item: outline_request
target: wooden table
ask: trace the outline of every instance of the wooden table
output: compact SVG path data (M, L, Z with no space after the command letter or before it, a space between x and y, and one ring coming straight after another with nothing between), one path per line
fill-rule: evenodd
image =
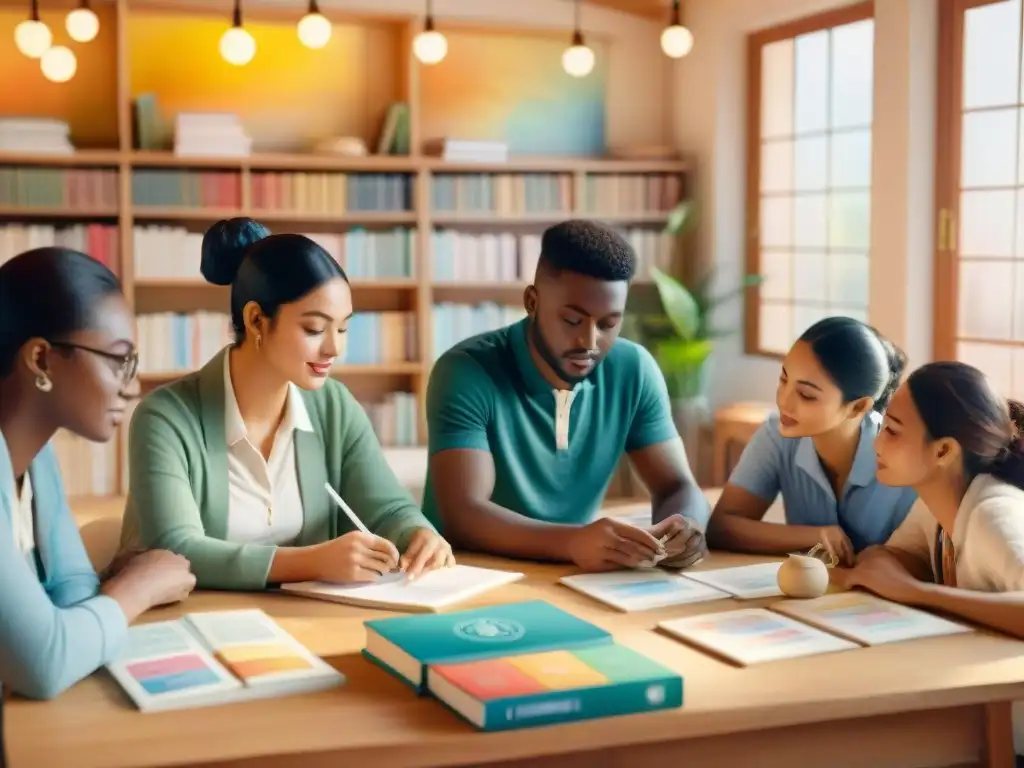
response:
M6 730L11 768L148 768L175 766L266 767L518 765L571 767L636 766L666 760L693 766L786 766L806 762L818 765L892 767L963 765L1012 766L1012 749L1008 750L1009 700L1024 698L1024 644L989 634L929 639L739 669L650 630L661 619L735 608L734 601L622 615L554 583L568 567L519 563L527 578L465 606L543 598L612 631L619 641L664 663L685 675L683 709L495 734L480 734L431 699L421 697L358 655L365 642L363 620L389 614L299 598L265 594L200 593L181 606L152 612L146 620L170 618L184 612L259 606L349 678L344 687L320 694L158 714L137 713L106 673L97 673L50 703L10 700ZM754 561L754 557L714 554L701 568ZM517 567L499 559L466 556L462 562L501 568ZM989 737L995 749L985 758Z

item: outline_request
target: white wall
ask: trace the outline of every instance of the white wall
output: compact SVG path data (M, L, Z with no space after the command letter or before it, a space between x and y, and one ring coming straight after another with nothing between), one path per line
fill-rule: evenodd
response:
M929 360L931 352L932 193L936 75L937 0L876 0L876 28L870 305L869 320L908 352L913 366ZM700 169L697 198L701 207L700 252L715 261L720 291L737 285L745 265L745 183L746 37L749 33L852 3L847 0L691 0L686 6L686 22L696 37L693 52L675 66L675 137L677 145L696 155ZM743 355L743 304L738 301L719 311L716 324L738 332L718 342L712 364L712 397L714 405L741 400L773 401L779 366L776 360Z

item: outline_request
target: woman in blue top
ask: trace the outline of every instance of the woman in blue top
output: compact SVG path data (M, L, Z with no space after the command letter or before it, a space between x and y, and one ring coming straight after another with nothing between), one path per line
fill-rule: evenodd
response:
M706 532L710 547L763 554L781 554L821 546L844 565L852 564L855 554L869 545L884 543L906 516L916 497L911 489L882 486L877 480L873 442L881 426L883 412L898 386L907 361L905 354L871 327L852 318L839 316L820 320L802 335L783 360L776 398L778 412L770 416L747 445L714 510ZM764 514L781 492L787 525L762 522Z
M132 341L133 320L121 294L117 279L105 266L81 253L61 248L44 248L26 252L0 266L0 682L22 695L42 699L51 698L118 655L130 622L150 607L183 599L195 584L187 560L165 551L150 551L131 558L102 584L90 563L74 519L67 504L54 451L48 442L60 428L96 442L108 441L114 434L125 409L124 388L137 371L137 354Z

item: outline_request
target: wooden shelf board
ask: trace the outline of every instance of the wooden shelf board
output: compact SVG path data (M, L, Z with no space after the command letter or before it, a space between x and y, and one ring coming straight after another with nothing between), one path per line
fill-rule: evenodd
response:
M425 169L437 173L552 173L556 172L573 173L682 173L690 169L691 165L687 160L623 160L607 158L538 157L528 158L513 158L505 162L459 162L446 160L439 158L422 158L422 164Z
M263 222L341 224L347 226L400 224L413 225L417 220L416 211L350 211L342 213L307 213L295 211L267 210L251 210L238 215L246 215Z
M134 280L135 291L144 291L179 290L183 289L218 292L227 290L227 286L219 286L195 278L159 278L155 279L143 278ZM415 278L383 278L379 279L351 279L351 286L356 289L373 290L411 290L418 287L419 281Z
M96 166L116 166L120 163L122 156L118 150L77 150L74 154L68 155L40 154L34 154L0 151L0 166L34 166L57 167Z
M0 218L11 218L34 219L38 218L76 220L111 218L118 218L118 212L116 208L101 207L85 209L73 209L65 207L40 206L36 207L18 206L10 206L2 205L0 209Z
M130 154L128 159L133 168L158 167L185 168L227 168L237 170L302 171L404 172L412 173L419 169L417 159L406 156L342 156L296 153L260 153L245 157L181 157L167 151L135 151Z

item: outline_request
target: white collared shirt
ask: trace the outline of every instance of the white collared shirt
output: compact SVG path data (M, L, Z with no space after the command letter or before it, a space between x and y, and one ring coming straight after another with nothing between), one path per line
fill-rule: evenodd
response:
M296 463L294 434L296 430L313 431L307 410L297 387L289 383L285 416L275 435L269 459L265 460L259 448L249 441L245 424L240 413L230 373L230 355L224 355L225 429L228 451L229 510L226 540L238 543L254 543L284 546L293 543L302 529L304 517Z
M14 540L22 554L27 556L35 549L34 517L33 513L34 495L29 472L25 472L21 489L16 500L13 518L13 534Z

